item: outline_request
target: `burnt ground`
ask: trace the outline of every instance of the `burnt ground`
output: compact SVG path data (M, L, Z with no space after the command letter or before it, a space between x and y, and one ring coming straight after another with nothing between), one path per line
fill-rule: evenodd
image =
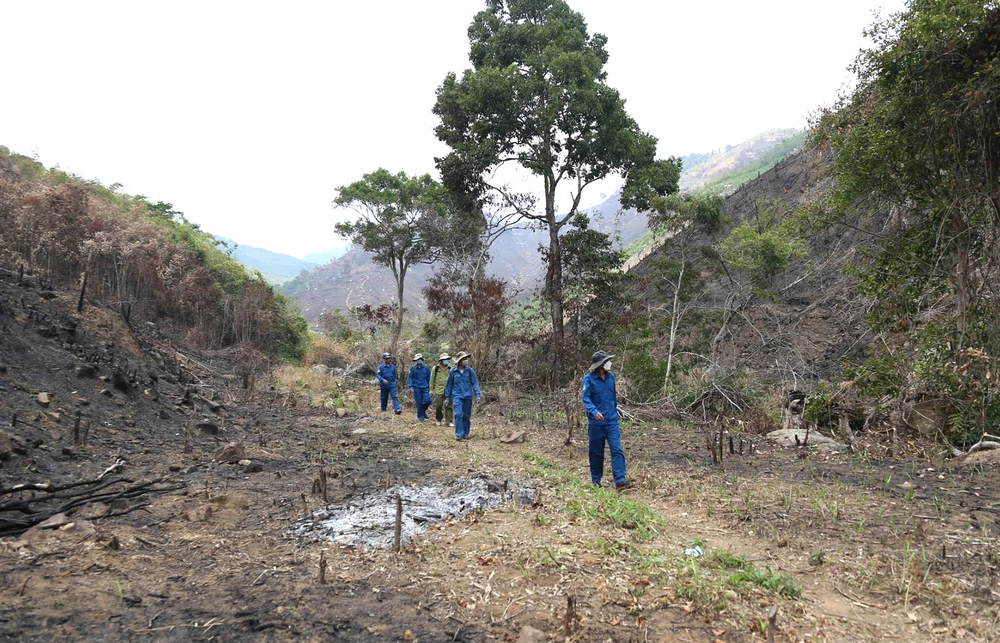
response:
M568 596L575 600L572 641L765 641L761 623L778 606L777 640L987 640L996 639L1000 479L995 464L927 460L913 444L906 460L886 460L878 449L882 435L858 436L866 456L772 445L756 435L757 450L713 466L697 430L652 422L623 427L632 482L623 504L610 493L587 488L585 443L564 446L564 428L501 416L501 401L480 406L470 443L455 443L448 428L416 423L409 407L400 418L377 415L373 390L355 386L361 410L339 419L328 409L307 407L297 392L262 386L251 400L230 375L226 356L177 352L154 327L129 334L113 314L96 308L70 314L72 295L3 283L0 295L0 503L29 500L24 511L0 511L6 533L0 541L0 637L9 639L178 640L529 641L528 626L561 641L565 635ZM446 482L472 474L533 481L542 494L535 506L506 505L434 525L397 553L294 539L288 527L325 503L315 483L322 469L327 475L327 503L334 504L391 486ZM7 493L15 484L91 481L120 459L124 466L103 478L114 491L158 480L130 497L109 496L71 512L54 526L13 534L11 524L66 501L43 491ZM718 571L683 554L695 542L707 552L742 555L756 567L785 573L803 588L800 598L788 598L767 587L725 585ZM245 463L214 463L215 452L227 442L242 442ZM514 430L526 432L526 442L506 445L495 438ZM72 436L77 410L86 440ZM326 561L325 583L320 584L320 560Z

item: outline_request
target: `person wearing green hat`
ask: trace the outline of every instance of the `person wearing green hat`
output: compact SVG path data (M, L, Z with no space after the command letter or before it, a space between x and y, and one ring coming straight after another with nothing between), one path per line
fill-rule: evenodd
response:
M435 424L439 426L444 422L448 424L453 424L453 411L451 406L445 404L445 389L449 372L450 354L442 353L437 363L431 367L430 378L430 390L432 403L435 413Z
M610 452L615 491L622 491L627 487L625 458L622 448L617 406L617 399L614 376L611 372L611 360L614 356L602 351L598 351L593 354L590 369L583 378L582 399L588 418L588 452L591 478L594 485L600 486L603 474L605 442Z

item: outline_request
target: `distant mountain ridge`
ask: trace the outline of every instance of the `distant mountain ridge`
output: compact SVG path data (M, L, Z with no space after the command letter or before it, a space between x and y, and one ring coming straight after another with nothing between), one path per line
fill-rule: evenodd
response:
M683 157L684 165L679 184L681 190L691 191L711 186L724 175L727 182L717 186L723 193L728 185L731 189L750 179L755 178L755 174L768 169L789 154L801 148L804 141L806 132L798 129L773 129L761 133L735 146L728 146L719 152L708 154L693 154Z
M215 235L217 239L226 243L229 248L234 248L232 255L248 269L259 271L270 284L279 286L295 278L303 271L307 271L341 257L349 251L349 245L324 251L308 253L302 259L289 255L275 252L262 248L240 244L225 237Z
M317 266L316 262L307 261L288 255L250 246L245 246L227 238L215 235L217 239L223 241L228 247L233 249L232 256L249 269L259 271L271 285L280 285L297 276L303 271L307 271Z

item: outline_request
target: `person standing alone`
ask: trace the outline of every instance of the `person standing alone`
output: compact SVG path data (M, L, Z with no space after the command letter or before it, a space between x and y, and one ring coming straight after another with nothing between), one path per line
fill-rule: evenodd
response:
M453 423L453 415L451 406L445 404L445 389L449 374L449 366L450 356L446 353L442 353L437 363L431 367L430 380L430 390L432 403L435 413L435 424L440 426L443 421L449 424Z
M445 404L454 403L455 440L468 440L471 426L472 399L473 395L477 401L481 399L478 381L474 371L467 363L470 354L461 351L456 357L456 366L450 370L445 389Z
M417 419L422 423L426 418L426 410L430 405L431 401L429 388L430 374L430 369L424 365L422 354L418 353L412 358L415 363L409 371L407 384L413 394L417 413Z
M583 377L582 400L588 417L589 461L591 477L594 485L600 486L603 474L605 442L610 452L612 473L614 477L614 487L617 492L627 488L625 459L621 444L620 428L618 420L617 399L614 376L611 372L611 360L614 356L598 350L593 355L589 372Z
M398 415L401 413L400 406L397 395L397 382L395 365L391 361L391 353L386 352L382 354L383 359L383 363L378 366L377 373L377 377L380 387L380 397L381 413L386 411L388 399L391 397L395 414Z

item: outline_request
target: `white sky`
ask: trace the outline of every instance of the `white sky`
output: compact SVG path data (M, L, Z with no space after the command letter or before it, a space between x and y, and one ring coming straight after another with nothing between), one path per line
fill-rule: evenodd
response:
M433 157L446 151L433 135L435 91L447 72L469 68L467 29L483 0L275 2L174 1L169 3L88 1L0 0L0 37L4 53L0 102L0 144L104 185L121 182L127 192L169 202L207 230L250 245L299 256L341 245L332 231L336 189L381 166L394 172L435 173ZM773 127L802 127L817 106L831 103L850 77L846 69L863 43L862 30L872 22L875 9L892 12L902 9L903 0L793 0L657 2L630 0L569 0L570 6L584 15L591 30L609 37L609 83L620 91L638 124L658 137L660 157L717 149ZM584 201L595 203L602 185Z

